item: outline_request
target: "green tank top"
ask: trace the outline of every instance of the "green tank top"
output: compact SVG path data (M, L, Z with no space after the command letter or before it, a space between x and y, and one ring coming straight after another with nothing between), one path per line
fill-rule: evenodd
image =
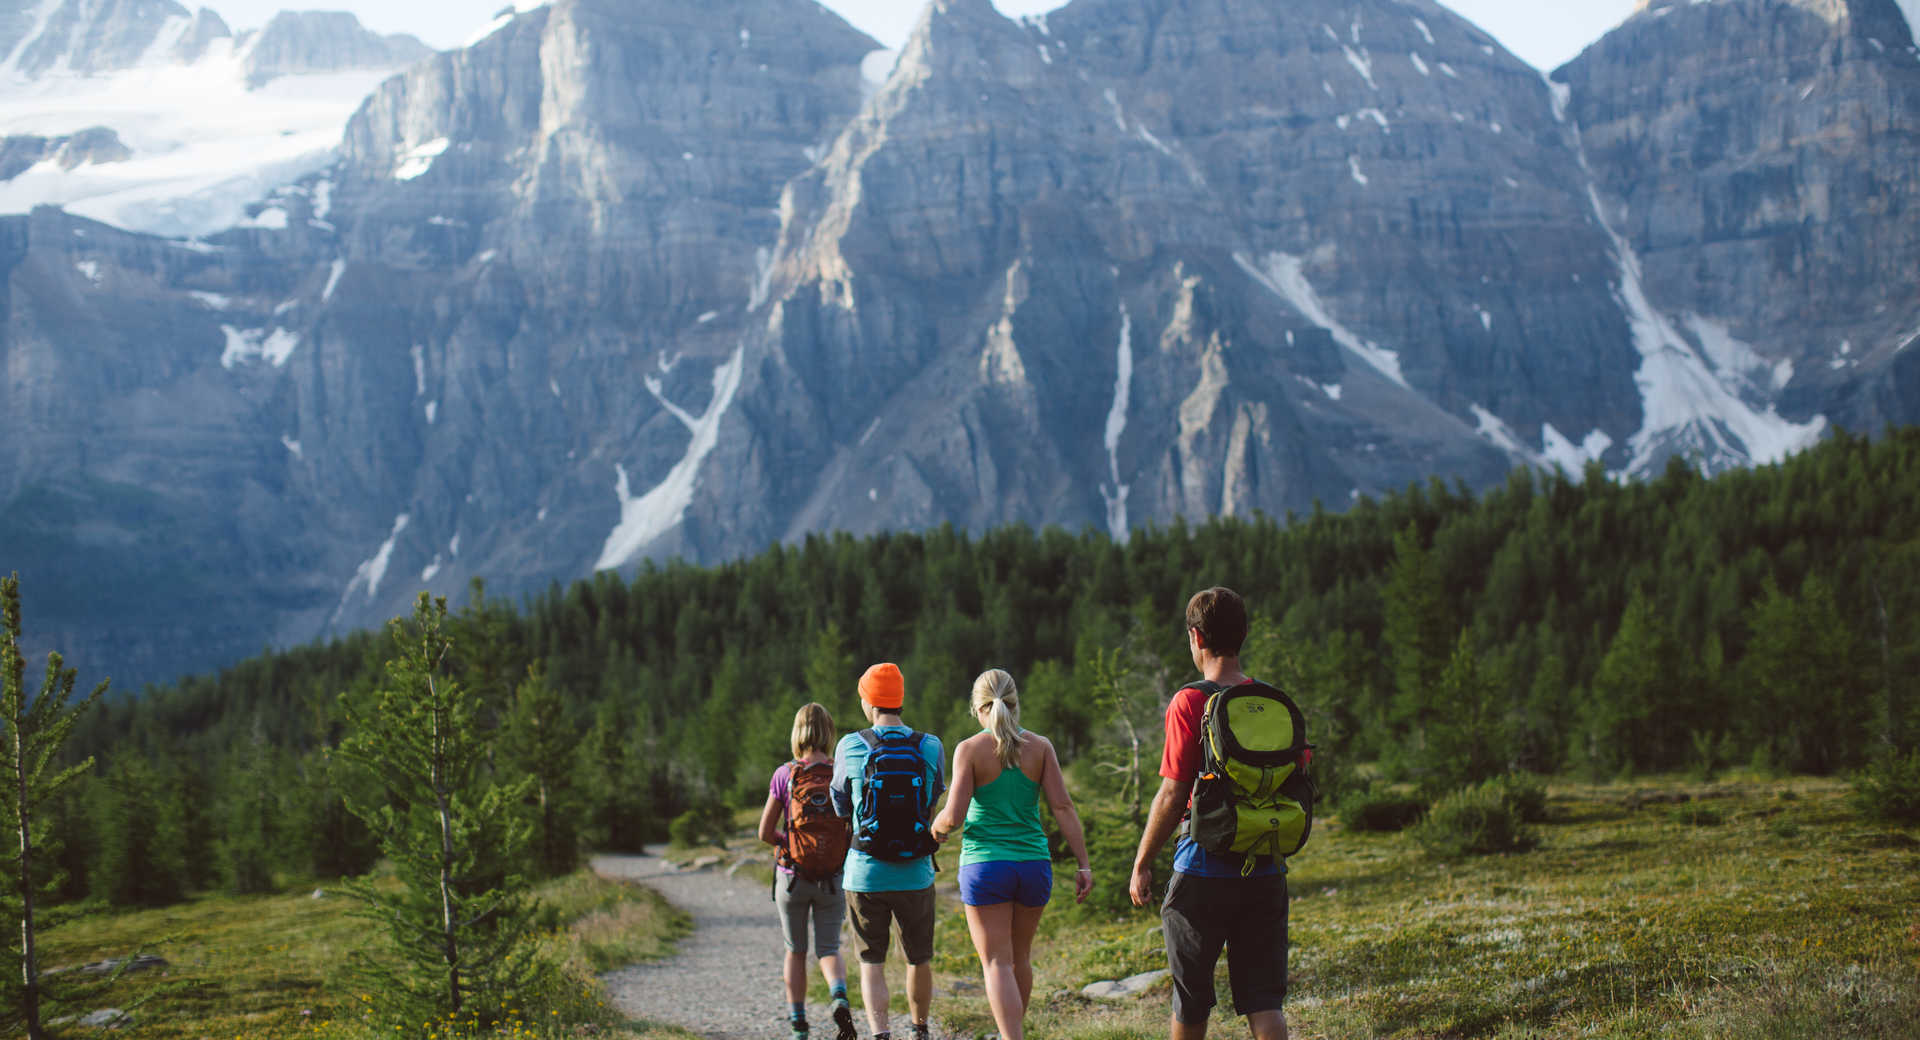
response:
M1030 862L1050 859L1048 844L1039 817L1040 787L1017 767L1003 767L999 775L991 782L975 789L966 817L960 866L981 862Z

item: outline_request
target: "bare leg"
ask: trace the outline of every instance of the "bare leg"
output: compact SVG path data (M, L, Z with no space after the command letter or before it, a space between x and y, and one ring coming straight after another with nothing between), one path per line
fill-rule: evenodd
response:
M783 973L788 1003L803 1003L806 997L806 954L802 952L788 951L785 955Z
M1255 1040L1288 1040L1288 1030L1284 1012L1276 1011L1258 1012L1248 1017L1248 1022Z
M860 966L861 994L871 1032L875 1034L889 1031L889 1009L890 994L886 980L884 964L871 964L863 961Z
M1033 983L1032 958L1031 953L1033 940L1045 907L1029 907L1013 904L1011 936L1013 961L1021 1002L1022 1014L1030 1006Z
M819 958L819 964L822 975L831 990L835 985L842 984L846 976L842 960L838 953Z
M1174 1017L1171 1021L1170 1040L1204 1040L1207 1032L1207 1023L1189 1024L1183 1023Z
M933 981L933 976L930 962L917 965L910 965L908 969L909 999L910 1013L915 1024L926 1024L929 1020Z
M990 1006L1001 1040L1024 1040L1023 1024L1025 1000L1021 994L1014 960L1013 931L1014 903L1000 903L983 906L966 906L965 911L970 933L982 966L984 983Z

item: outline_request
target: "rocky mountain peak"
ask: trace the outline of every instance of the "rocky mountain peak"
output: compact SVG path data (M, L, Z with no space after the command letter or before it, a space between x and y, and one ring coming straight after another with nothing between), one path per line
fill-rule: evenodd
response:
M182 32L191 22L189 10L172 0L50 0L31 6L23 0L14 4L14 15L0 22L0 31L17 32L5 57L5 67L32 79L50 74L93 75L132 67L146 57L163 34Z
M247 85L255 88L275 78L291 74L398 68L432 54L432 48L408 34L383 35L367 30L352 13L327 11L278 12L265 27L242 40Z
M192 23L173 49L174 60L191 65L205 56L215 41L230 39L232 34L226 22L213 10L203 7L195 12Z
M1789 8L1817 17L1831 26L1849 25L1853 35L1878 40L1884 45L1905 48L1913 43L1912 19L1920 13L1920 0L1636 0L1635 17L1668 18L1689 8L1705 6L1745 7L1751 18L1768 9Z

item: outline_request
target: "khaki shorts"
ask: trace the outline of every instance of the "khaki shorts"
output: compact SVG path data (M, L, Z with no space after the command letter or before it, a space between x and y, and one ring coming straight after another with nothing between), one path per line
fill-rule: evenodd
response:
M898 922L902 948L909 965L927 964L932 959L935 918L934 888L929 886L919 890L884 892L846 892L848 919L854 933L856 951L861 963L880 964L885 962L890 946L891 924Z

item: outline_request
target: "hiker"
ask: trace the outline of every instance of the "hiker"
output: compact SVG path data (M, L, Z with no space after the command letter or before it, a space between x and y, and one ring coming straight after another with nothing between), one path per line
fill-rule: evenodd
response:
M1041 735L1020 728L1018 692L1012 676L1002 669L983 671L972 686L970 707L983 732L962 740L955 749L949 799L932 826L935 838L943 842L964 822L958 881L969 930L982 967L986 992L1001 1040L1024 1040L1024 1016L1032 992L1031 944L1054 885L1050 852L1038 811L1042 793L1078 866L1075 878L1076 901L1085 901L1093 880L1082 828L1051 743Z
M1171 1040L1203 1040L1215 1001L1214 970L1225 945L1235 1014L1245 1016L1255 1040L1285 1040L1288 1034L1283 1008L1287 988L1288 896L1283 855L1243 855L1209 850L1184 829L1178 842L1161 913L1173 992L1170 1031ZM1129 892L1135 906L1145 906L1152 898L1152 863L1186 813L1203 758L1202 735L1204 714L1212 693L1254 682L1242 672L1239 656L1249 628L1245 604L1234 591L1216 586L1193 595L1186 608L1186 626L1191 658L1205 684L1190 684L1177 691L1167 709L1160 784L1136 853Z
M847 821L834 811L832 796L834 725L826 707L810 702L797 711L790 735L791 760L775 770L769 784L769 796L759 823L759 839L778 848L773 896L782 925L785 947L784 978L792 1040L808 1040L810 1027L806 1017L806 957L809 922L820 970L831 990L830 1005L838 1040L856 1040L844 968L839 952L841 923L846 908L841 876L852 833Z
M943 747L937 737L915 731L903 723L904 679L897 665L882 662L867 669L857 687L870 728L842 737L836 750L832 794L836 812L853 820L854 835L843 878L860 967L862 998L873 1040L891 1040L886 961L895 922L908 966L908 1001L914 1040L927 1040L932 987L931 962L935 919L933 851L938 847L929 827L933 808L945 786L942 765Z

